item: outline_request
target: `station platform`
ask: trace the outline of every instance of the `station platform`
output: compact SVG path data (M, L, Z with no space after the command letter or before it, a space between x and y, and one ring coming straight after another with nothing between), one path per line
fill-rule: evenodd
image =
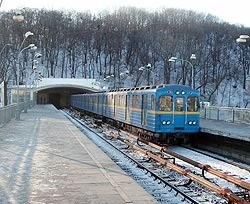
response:
M220 136L228 137L234 139L250 142L250 125L241 123L232 123L219 120L203 119L201 119L200 122L200 131L206 133L214 134Z
M12 120L0 129L0 203L72 203L91 204L89 203L108 204L135 203L135 204L154 203L158 202L122 170L104 153L63 115L63 114L51 105L38 105L27 111L29 113L21 113L21 121Z

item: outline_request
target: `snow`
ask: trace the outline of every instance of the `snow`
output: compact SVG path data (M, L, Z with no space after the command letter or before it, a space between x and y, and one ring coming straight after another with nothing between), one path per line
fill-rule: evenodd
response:
M174 190L170 191L171 190L167 187L166 187L153 177L149 174L145 174L145 172L139 168L126 157L113 148L104 141L98 137L91 130L84 127L77 122L73 120L71 120L81 131L99 147L110 157L121 167L123 166L125 167L124 171L135 180L150 194L154 196L156 200L160 203L176 204L180 203L184 204L186 203L181 201L182 197L180 196L175 196L176 192Z
M39 82L38 87L38 88L41 87L56 86L75 86L79 87L79 86L83 87L87 87L91 88L100 89L99 83L94 79L90 79L76 78L42 78L41 82Z
M189 158L195 161L205 165L209 165L213 168L219 170L220 170L225 173L230 173L227 175L237 175L237 178L245 179L244 181L250 183L250 172L246 170L225 162L221 161L219 161L216 159L188 149L181 147L173 146L175 147L170 147L171 150L182 155L184 155ZM205 176L211 178L216 179L216 183L219 182L220 187L227 187L231 189L233 191L239 191L239 190L235 185L230 183L225 180L219 178L209 173L205 173ZM187 166L191 169L195 169L197 170L199 168L195 168L191 165L178 159L177 163L183 165Z
M76 122L72 121L80 128L83 133L87 136L108 155L122 168L125 167L124 171L133 178L147 191L156 198L159 203L171 203L175 204L182 203L180 196L175 197L176 191L170 191L169 187L164 188L164 186L152 177L144 172L122 154L115 150L109 145L101 139L95 135L92 131L80 125ZM237 175L236 178L244 179L245 182L250 182L250 172L244 169L242 169L226 162L223 162L213 158L205 155L182 147L177 146L173 146L168 148L175 152L185 156L193 160L205 165L206 164L217 170L220 170L225 173L228 173L228 175ZM203 201L207 201L204 203L225 203L225 200L216 194L212 193L208 190L200 191L200 188L192 184L188 187L194 191L194 195L196 192L198 196L196 199ZM179 184L186 183L188 179L183 176L176 173L172 171L165 167L161 167L161 165L156 162L150 165L154 167L158 167L154 170L165 177L169 175L172 178L176 179L177 185ZM240 188L233 184L225 180L211 174L205 171L205 177L219 185L220 188L228 188L234 192L241 192L245 189ZM176 159L176 163L186 169L193 171L202 173L202 170L191 165L181 160ZM146 158L144 155L137 151L133 152L130 148L130 154L142 160ZM119 146L119 141L114 142Z

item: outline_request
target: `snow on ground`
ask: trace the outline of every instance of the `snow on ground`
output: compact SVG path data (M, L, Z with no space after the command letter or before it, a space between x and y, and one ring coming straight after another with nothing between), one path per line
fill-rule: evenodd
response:
M188 158L205 165L205 164L209 165L213 168L219 170L220 170L225 173L230 173L227 175L237 175L236 178L246 179L243 181L249 182L250 184L250 172L244 169L242 169L233 165L216 159L202 154L182 147L173 146L168 148L171 149L171 150L182 155L184 155ZM233 184L232 184L209 173L205 173L206 177L215 179L216 183L218 182L221 188L222 187L227 187L231 189L233 191L238 191L239 189ZM188 164L187 163L180 160L176 160L178 164L187 166L191 169L195 169L194 168L192 165ZM197 170L199 168L195 168Z

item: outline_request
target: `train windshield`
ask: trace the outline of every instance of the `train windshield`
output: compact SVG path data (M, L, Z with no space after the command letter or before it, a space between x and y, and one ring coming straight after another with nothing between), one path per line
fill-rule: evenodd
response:
M173 104L173 100L171 96L161 96L160 99L160 111L172 111L173 107L172 108Z
M193 96L189 96L187 102L187 111L192 112L197 112L199 108L199 104L198 97Z
M184 108L184 98L176 98L176 102L175 109L177 111L183 111L184 110L183 106Z

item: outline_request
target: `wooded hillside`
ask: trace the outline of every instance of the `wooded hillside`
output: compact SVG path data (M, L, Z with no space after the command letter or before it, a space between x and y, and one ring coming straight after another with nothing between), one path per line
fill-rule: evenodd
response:
M200 90L206 101L215 99L216 92L240 88L246 89L246 78L249 74L248 47L236 43L236 39L241 34L250 34L250 28L225 23L213 16L186 10L170 9L165 9L155 12L150 12L134 8L121 8L112 13L105 11L97 15L89 13L78 13L66 11L57 11L24 9L23 14L26 20L20 24L12 20L15 11L7 13L1 11L0 30L0 48L10 43L1 53L1 64L0 79L10 83L16 80L17 55L24 35L28 30L35 34L26 41L24 46L34 43L38 48L36 52L43 54L40 65L45 77L70 77L95 78L101 82L112 80L112 86L116 87L145 85L153 83L153 77L157 84L166 83L174 83L191 85L192 70L190 64L183 61L172 63L167 60L172 56L189 61L191 54L196 54L196 60L191 61L194 67L195 88ZM31 70L35 53L24 51L20 57L21 67L21 82L25 81L25 70ZM147 63L151 63L151 71L139 71L140 66L146 67Z

